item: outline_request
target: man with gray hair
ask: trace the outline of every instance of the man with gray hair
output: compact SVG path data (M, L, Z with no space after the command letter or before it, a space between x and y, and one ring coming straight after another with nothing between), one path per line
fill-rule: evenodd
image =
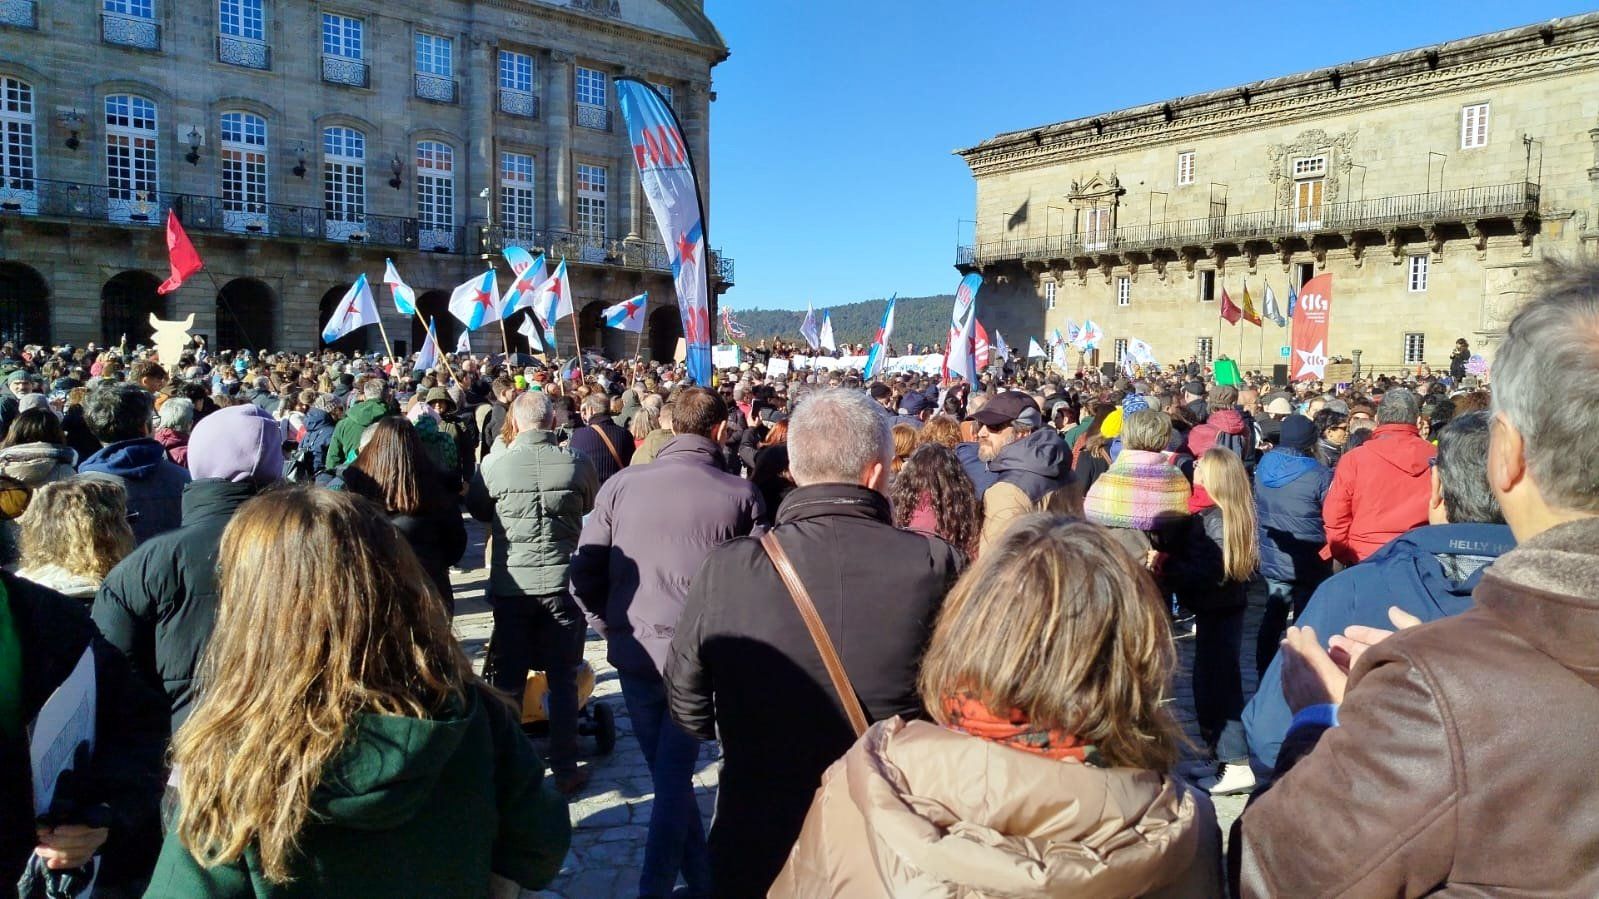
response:
M1333 638L1331 655L1311 628L1291 628L1283 648L1283 691L1294 718L1277 763L1280 778L1241 818L1242 896L1477 894L1599 896L1599 829L1584 823L1599 820L1599 689L1599 421L1599 265L1555 268L1512 322L1494 361L1487 481L1518 546L1498 558L1475 586L1473 607L1454 616L1389 634L1358 627Z
M386 400L387 384L380 378L368 378L362 385L360 392L361 400L354 403L334 428L325 457L325 466L329 469L338 469L349 463L356 453L361 433L368 427L392 412Z
M548 759L558 791L571 797L587 783L588 773L577 768L577 677L586 630L583 617L568 588L571 555L576 550L584 516L592 510L599 487L593 466L582 454L558 447L549 398L537 391L518 396L507 412L515 435L508 447L486 456L471 482L465 501L470 514L491 526L488 597L493 610L493 684L520 704L530 668L546 671L549 691L550 750Z
M703 739L721 738L723 759L716 813L710 836L711 865L716 895L763 896L784 864L824 770L855 741L855 733L793 598L760 540L740 538L712 552L693 581L665 670L673 717L684 729ZM804 586L870 720L924 714L916 688L917 666L938 610L959 569L959 553L940 539L894 528L885 494L893 452L889 420L864 392L834 389L807 394L788 420L789 469L797 487L784 499L771 532Z
M1368 440L1341 457L1322 507L1327 543L1322 556L1351 566L1365 559L1394 538L1428 521L1429 472L1436 449L1418 433L1421 419L1419 398L1409 390L1397 387L1384 394L1376 414L1377 426Z
M585 425L571 433L569 448L586 455L595 467L601 486L630 463L635 446L631 433L613 420L610 410L610 403L604 392L595 392L582 400L579 411Z

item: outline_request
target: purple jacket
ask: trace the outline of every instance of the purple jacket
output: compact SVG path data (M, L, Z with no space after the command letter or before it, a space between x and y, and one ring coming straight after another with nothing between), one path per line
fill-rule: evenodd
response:
M583 528L570 573L575 597L589 615L590 623L609 641L608 661L622 673L658 675L664 665L692 581L710 551L731 539L751 534L764 511L760 493L752 483L721 470L719 448L709 439L694 435L679 435L668 442L649 465L628 467L606 481Z

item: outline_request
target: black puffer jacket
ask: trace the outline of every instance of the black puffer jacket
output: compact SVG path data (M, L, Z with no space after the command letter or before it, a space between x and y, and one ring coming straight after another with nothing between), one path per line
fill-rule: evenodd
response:
M717 812L710 839L717 890L726 895L762 895L775 877L799 831L823 771L854 743L854 735L805 624L757 538L740 538L713 550L693 581L665 669L672 716L687 731L705 740L721 738L724 756ZM940 539L893 528L888 501L877 492L846 483L794 488L783 503L773 530L802 579L871 720L924 717L915 682L920 659L944 596L959 573L960 553Z
M453 614L454 606L453 591L449 577L449 568L461 560L467 544L467 535L456 493L450 487L449 475L439 474L439 484L430 491L421 509L412 514L389 513L390 519L406 540L445 601L447 609Z
M198 660L213 630L218 599L217 562L223 531L237 509L260 490L254 484L207 478L187 484L183 496L183 526L144 543L110 572L95 599L92 612L94 621L108 641L127 656L134 674L167 696L171 714L173 732L187 717L192 699L192 682Z
M131 888L148 875L160 843L158 808L163 782L162 760L167 738L167 714L161 696L130 675L126 659L99 637L81 602L60 595L6 572L0 572L21 650L22 670L20 689L23 721L31 722L57 687L68 677L86 650L92 647L97 685L96 748L77 800L91 806L104 802L110 808L110 836L103 850L99 886ZM28 750L21 740L0 732L0 894L10 895L35 844Z
M1244 607L1247 603L1246 582L1226 579L1224 555L1225 532L1223 515L1219 507L1211 506L1191 516L1178 531L1182 538L1166 543L1170 550L1160 569L1160 581L1164 592L1175 593L1181 606L1197 613L1229 611Z

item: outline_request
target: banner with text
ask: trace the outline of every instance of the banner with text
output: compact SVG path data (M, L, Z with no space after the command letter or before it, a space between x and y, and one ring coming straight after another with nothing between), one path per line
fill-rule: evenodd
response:
M1299 289L1292 319L1291 358L1292 380L1325 379L1327 361L1327 340L1333 294L1331 274L1323 274L1307 282Z

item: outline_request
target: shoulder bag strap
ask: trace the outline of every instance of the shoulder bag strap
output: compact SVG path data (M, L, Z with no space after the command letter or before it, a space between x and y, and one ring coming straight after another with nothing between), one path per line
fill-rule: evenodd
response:
M868 719L844 667L807 591L784 550L773 533L768 531L761 538L761 545L771 560L807 627L857 737L864 734L868 725Z
M613 460L616 464L619 470L625 467L612 441L599 426L590 426L600 438L607 448Z

